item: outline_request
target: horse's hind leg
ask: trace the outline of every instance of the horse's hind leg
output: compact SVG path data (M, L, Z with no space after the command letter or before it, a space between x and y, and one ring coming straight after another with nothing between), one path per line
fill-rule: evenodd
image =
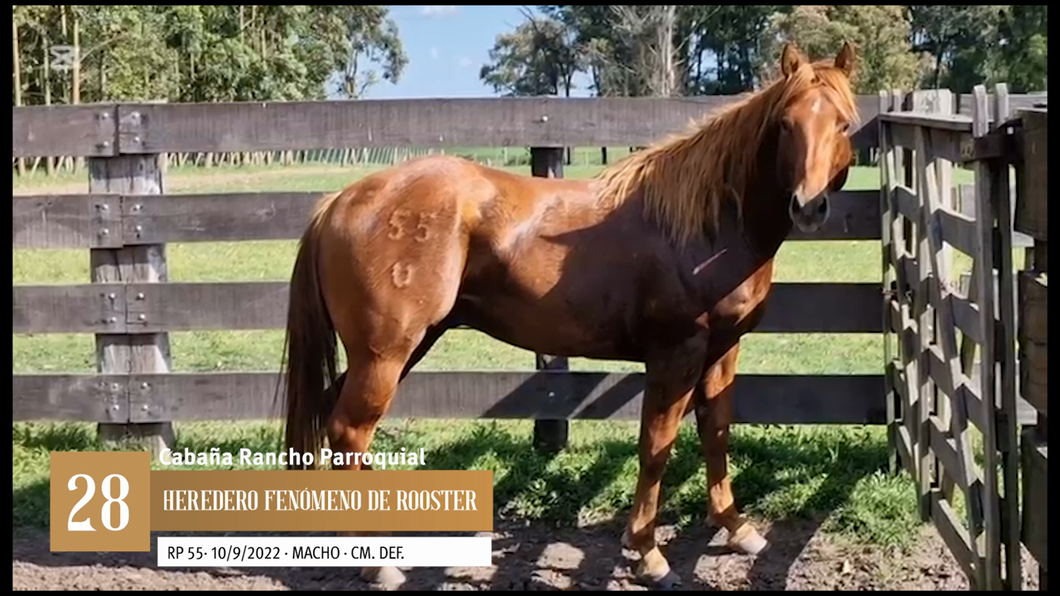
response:
M366 218L379 224L361 236L344 231L321 240L320 283L329 314L347 354L347 372L327 424L328 440L334 452L363 453L369 450L378 424L389 409L401 379L430 346L420 347L439 338L438 328L449 323L459 289L467 251L460 232L458 204L426 191L419 205L411 195L399 210L385 204L398 198L381 191L382 195L360 202L343 216L352 220L372 209L390 213ZM362 568L362 576L385 588L396 588L404 583L404 576L396 567ZM364 464L351 462L344 469L368 469ZM419 224L411 217L420 209Z
M456 324L448 317L420 334L421 338L419 342L402 340L407 334L390 333L385 336L393 339L376 343L391 346L388 350L377 351L368 349L364 343L345 344L357 347L348 350L348 368L336 381L339 396L329 422L328 435L331 449L336 452L367 452L370 447L377 425L388 409L399 384L445 332ZM396 589L404 583L405 576L397 567L362 567L361 572L362 578L383 588ZM337 466L336 469L371 469L370 465L355 465ZM387 533L341 532L341 535L355 536L370 534L378 535Z
M729 430L732 419L732 392L740 343L736 343L705 372L702 385L702 392L697 392L697 401L695 409L698 431L707 468L709 504L709 520L725 527L728 532L728 546L741 553L757 555L768 547L768 543L751 524L738 513L732 492L731 479L728 473L728 453Z
M399 382L403 380L411 371L414 366L418 364L445 332L456 325L447 319L441 323L428 329L424 338L410 356L404 368L400 377ZM343 371L326 391L336 393L340 395L347 376L347 371ZM337 397L332 401L337 401Z
M402 341L395 338L386 349L368 349L367 343L358 343L354 349L349 350L348 366L339 396L328 424L328 437L333 452L365 453L369 450L379 422L387 412L408 363L419 342ZM395 567L363 567L360 572L363 578L387 589L396 589L405 582L404 574ZM334 468L347 470L372 469L369 465L352 461ZM344 532L340 534L356 536L365 534L360 532Z
M371 442L377 424L387 410L399 383L410 373L412 368L424 357L443 334L453 326L448 319L427 329L413 350L397 349L392 357L382 357L375 355L355 364L351 358L346 371L339 375L331 390L339 392L329 427L329 440L332 450L338 452L340 446L364 443L362 451L366 451ZM365 384L364 374L370 369L383 369L376 373L378 380ZM399 373L388 393L384 387L390 383L393 367L401 362ZM351 375L362 380L356 389L348 389ZM370 391L379 396L374 400L367 395ZM358 439L364 432L368 433L365 440ZM356 469L351 466L346 469Z

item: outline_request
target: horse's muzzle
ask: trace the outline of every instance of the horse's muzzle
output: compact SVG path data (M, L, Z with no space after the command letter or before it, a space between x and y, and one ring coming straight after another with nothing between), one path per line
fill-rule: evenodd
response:
M814 233L820 229L828 219L830 212L830 204L827 192L822 194L802 205L795 195L791 196L788 209L793 223L803 233Z

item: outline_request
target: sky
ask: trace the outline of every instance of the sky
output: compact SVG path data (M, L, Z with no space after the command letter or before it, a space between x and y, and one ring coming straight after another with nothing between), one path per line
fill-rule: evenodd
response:
M397 84L382 80L368 89L364 99L395 99L449 97L492 97L498 94L479 80L479 70L488 60L488 52L493 46L498 34L513 30L525 20L518 6L462 6L427 5L423 6L389 6L390 16L396 23L408 62ZM572 96L589 96L583 79L575 82L579 88L572 91Z

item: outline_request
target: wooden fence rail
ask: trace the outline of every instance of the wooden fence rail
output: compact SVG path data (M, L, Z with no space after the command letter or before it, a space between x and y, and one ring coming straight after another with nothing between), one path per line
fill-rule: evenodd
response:
M157 283L131 282L70 285L13 285L13 333L152 333L163 331L281 329L286 326L288 282L179 282ZM756 333L880 333L882 308L879 300L880 286L873 283L777 282L771 300L786 307L769 309ZM818 307L822 304L834 305L825 310Z
M482 147L489 146L554 147L585 146L645 146L734 100L730 95L680 98L546 98L433 99L183 104L99 104L64 106L34 106L13 108L13 157L62 156L107 157L119 155L198 151L212 152L412 146L419 147ZM853 133L857 147L877 147L877 97L867 95L857 98L861 121ZM1011 96L1012 109L1034 106L1044 95ZM968 114L971 103L962 99L959 113Z
M263 240L294 240L301 236L313 205L322 192L280 192L132 195L111 194L57 195L22 195L13 197L13 248L101 248L177 242L201 242ZM873 240L879 238L879 215L876 191L844 191L832 196L832 212L825 227L811 235L794 229L790 238L797 240Z
M59 420L141 424L186 420L246 420L278 418L282 414L275 397L280 375L274 372L227 372L223 373L40 374L14 374L14 420ZM579 419L638 420L643 390L643 374L545 370L520 372L412 372L402 384L388 416L396 418ZM785 375L747 374L738 376L735 385L734 417L738 423L771 424L881 424L885 423L880 375Z
M690 121L732 101L728 95L690 98L531 98L435 99L183 104L107 104L72 106L40 106L13 108L13 157L80 155L88 157L191 151L213 152L392 146L443 147L529 146L534 147L602 146L637 146L650 144L666 134L684 129ZM859 108L866 123L876 114L873 97L860 97ZM866 146L875 145L871 126L857 139Z

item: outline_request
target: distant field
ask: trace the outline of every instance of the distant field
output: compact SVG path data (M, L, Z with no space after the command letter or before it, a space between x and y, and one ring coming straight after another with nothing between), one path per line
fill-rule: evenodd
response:
M387 421L377 438L380 450L393 446L426 447L431 468L475 467L495 470L498 514L568 523L596 521L623 512L629 507L636 476L636 424L586 421L571 422L571 448L552 460L538 455L529 447L532 422L451 421ZM852 538L876 544L903 545L917 525L914 488L904 477L889 477L879 471L886 463L886 443L882 427L741 427L734 430L732 457L738 501L751 513L771 520L830 511L828 527ZM746 337L740 361L740 373L879 373L882 360L882 337L871 334L769 334ZM294 241L168 244L169 274L172 281L288 280L293 262ZM48 450L99 450L92 424L14 424L14 523L27 527L47 524ZM339 189L375 168L310 165L298 167L172 168L166 180L165 192L252 191L326 191ZM281 330L171 333L173 364L175 371L226 371L277 370L282 354ZM788 242L777 257L777 281L879 282L881 246L876 241ZM533 370L533 354L500 343L474 331L452 331L442 339L416 370ZM664 512L680 523L701 519L706 504L704 471L694 426L683 428L665 480ZM13 336L13 372L95 372L92 335ZM13 284L84 283L90 279L87 250L15 250L13 256ZM280 443L277 423L223 423L177 424L179 445L195 450L246 446L267 451ZM14 193L85 192L84 174L49 178L36 175L14 182ZM640 371L637 364L571 359L572 370ZM847 189L878 189L876 168L854 168ZM566 177L585 178L599 172L600 165L578 165L577 159L565 170ZM527 174L527 166L511 168Z

